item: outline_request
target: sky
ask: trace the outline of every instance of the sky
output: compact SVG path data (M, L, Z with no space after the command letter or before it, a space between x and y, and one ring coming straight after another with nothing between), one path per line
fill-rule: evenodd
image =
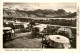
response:
M3 6L5 8L17 9L16 8L23 10L24 9L29 10L42 9L51 9L55 10L59 9L63 9L68 12L76 12L77 8L77 4L75 3L4 3Z

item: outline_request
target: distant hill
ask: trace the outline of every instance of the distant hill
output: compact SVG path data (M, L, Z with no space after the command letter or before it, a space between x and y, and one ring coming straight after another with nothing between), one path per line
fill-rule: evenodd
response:
M18 17L22 18L33 17L44 17L48 18L46 17L59 18L76 18L76 12L73 13L69 12L64 11L66 10L60 9L56 10L48 9L40 10L42 9L32 10L34 11L30 10L27 10L29 11L16 9L15 10L7 8L3 8L3 17L14 17L14 18Z

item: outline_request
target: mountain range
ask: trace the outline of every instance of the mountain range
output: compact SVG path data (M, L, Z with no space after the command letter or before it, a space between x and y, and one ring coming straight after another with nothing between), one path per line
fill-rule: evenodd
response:
M26 10L14 9L16 10L8 8L3 8L3 17L7 17L10 18L8 17L19 18L25 18L32 17L30 18L35 17L35 18L39 17L52 18L76 18L76 12L72 12L74 13L70 12L67 12L63 9L54 10L50 9L46 9L42 10L43 9L30 10Z

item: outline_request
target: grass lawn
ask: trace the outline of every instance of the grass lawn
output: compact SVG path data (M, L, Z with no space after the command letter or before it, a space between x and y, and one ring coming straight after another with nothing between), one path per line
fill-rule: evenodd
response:
M29 33L19 33L15 34L15 36L16 38L13 40L5 43L3 47L6 48L41 48L41 40L42 42L41 38L31 38L31 34Z

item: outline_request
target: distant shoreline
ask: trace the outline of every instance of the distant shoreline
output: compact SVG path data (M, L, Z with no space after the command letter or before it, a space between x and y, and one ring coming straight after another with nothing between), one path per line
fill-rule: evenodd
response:
M3 17L3 19L8 18L21 18L26 19L24 18L29 19L78 19L76 18L57 18L45 17Z

